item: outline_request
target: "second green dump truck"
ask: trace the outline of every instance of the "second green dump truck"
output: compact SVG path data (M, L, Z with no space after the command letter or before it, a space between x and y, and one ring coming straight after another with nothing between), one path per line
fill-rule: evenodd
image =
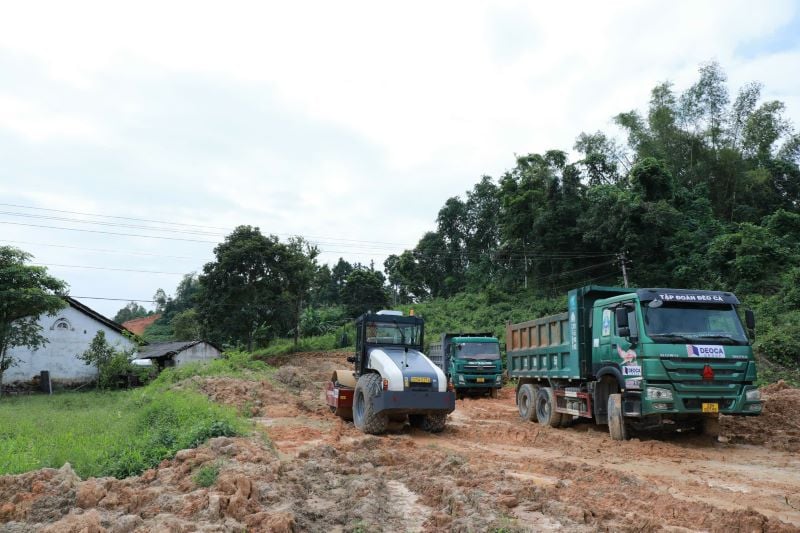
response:
M431 343L428 356L443 368L458 395L471 394L486 394L496 398L498 389L502 386L502 364L498 339L491 334L487 333L448 333L442 334L440 341Z
M759 415L763 406L756 384L756 368L750 342L737 312L739 300L730 292L657 288L635 289L591 285L568 291L568 312L508 326L506 339L508 376L518 379L517 402L520 417L554 427L565 425L577 417L592 419L598 424L607 424L612 438L619 441L628 438L631 431L665 428L696 431L716 435L719 429L718 415ZM752 339L755 323L752 312L746 311L746 323Z

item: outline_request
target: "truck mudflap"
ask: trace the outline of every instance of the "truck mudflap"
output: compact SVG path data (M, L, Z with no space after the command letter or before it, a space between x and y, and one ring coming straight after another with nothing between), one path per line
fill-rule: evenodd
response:
M448 391L443 392L433 391L383 391L373 399L374 412L388 411L397 414L421 414L431 412L443 412L452 413L455 409L456 392Z

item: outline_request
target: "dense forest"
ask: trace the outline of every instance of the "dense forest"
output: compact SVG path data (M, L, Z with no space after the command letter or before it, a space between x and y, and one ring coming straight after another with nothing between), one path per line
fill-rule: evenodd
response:
M696 83L679 92L667 81L653 88L646 111L628 110L613 118L625 138L624 144L605 132L579 133L571 154L559 149L516 157L515 165L498 178L483 175L465 195L449 198L438 212L434 229L422 236L415 247L387 257L382 273L372 265L351 264L342 259L332 267L316 264L317 248L299 238L286 243L248 226L240 227L215 249L216 259L198 275L187 275L172 298L160 297L162 317L150 334L153 338L199 334L230 344L264 346L277 337L305 337L331 333L362 311L390 304L442 310L464 317L430 317L442 327L500 327L506 320L557 307L567 288L590 283L621 284L623 264L632 286L662 286L733 290L761 315L758 347L778 362L797 365L800 353L800 267L800 136L786 117L783 102L762 99L762 85L752 82L731 94L724 71L714 62L701 66ZM445 302L461 302L454 308Z

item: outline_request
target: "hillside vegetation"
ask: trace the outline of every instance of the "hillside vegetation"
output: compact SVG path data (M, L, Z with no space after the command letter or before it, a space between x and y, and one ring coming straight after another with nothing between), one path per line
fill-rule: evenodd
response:
M588 284L621 285L624 264L631 286L731 290L759 315L757 351L776 364L795 369L800 362L800 191L800 136L786 117L784 103L763 98L764 88L756 81L730 90L723 69L716 63L701 65L696 82L678 91L669 81L653 87L646 110L624 110L613 118L626 142L619 143L614 135L600 131L576 135L572 159L564 147L516 156L511 168L498 177L481 176L464 196L451 196L439 210L434 227L413 248L390 255L381 269L341 259L332 266L317 264L318 249L300 238L284 243L249 226L239 227L215 249L216 259L204 266L201 275L187 274L172 299L160 291L157 298L163 317L148 333L151 339L205 337L231 347L246 347L272 354L301 349L327 349L353 342L348 323L362 312L391 306L415 309L429 321L429 335L455 329L503 330L505 322L528 319L562 309L567 289ZM274 266L258 258L276 257Z

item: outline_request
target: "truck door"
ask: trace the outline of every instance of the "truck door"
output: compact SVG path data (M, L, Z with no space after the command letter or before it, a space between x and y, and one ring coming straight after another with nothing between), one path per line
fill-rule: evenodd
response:
M600 315L596 316L594 322L599 328L593 336L593 348L595 352L594 360L598 362L611 362L616 361L616 357L612 358L611 350L613 341L612 333L615 329L613 308L609 306L594 311Z
M630 337L619 336L615 315L616 309L623 305L628 305L628 327L633 336L639 338L638 322L636 318L636 310L634 302L623 302L602 308L599 322L600 326L599 346L594 348L598 350L597 357L601 362L612 362L617 364L626 380L633 378L639 378L641 374L641 368L638 361L637 346L632 343Z

